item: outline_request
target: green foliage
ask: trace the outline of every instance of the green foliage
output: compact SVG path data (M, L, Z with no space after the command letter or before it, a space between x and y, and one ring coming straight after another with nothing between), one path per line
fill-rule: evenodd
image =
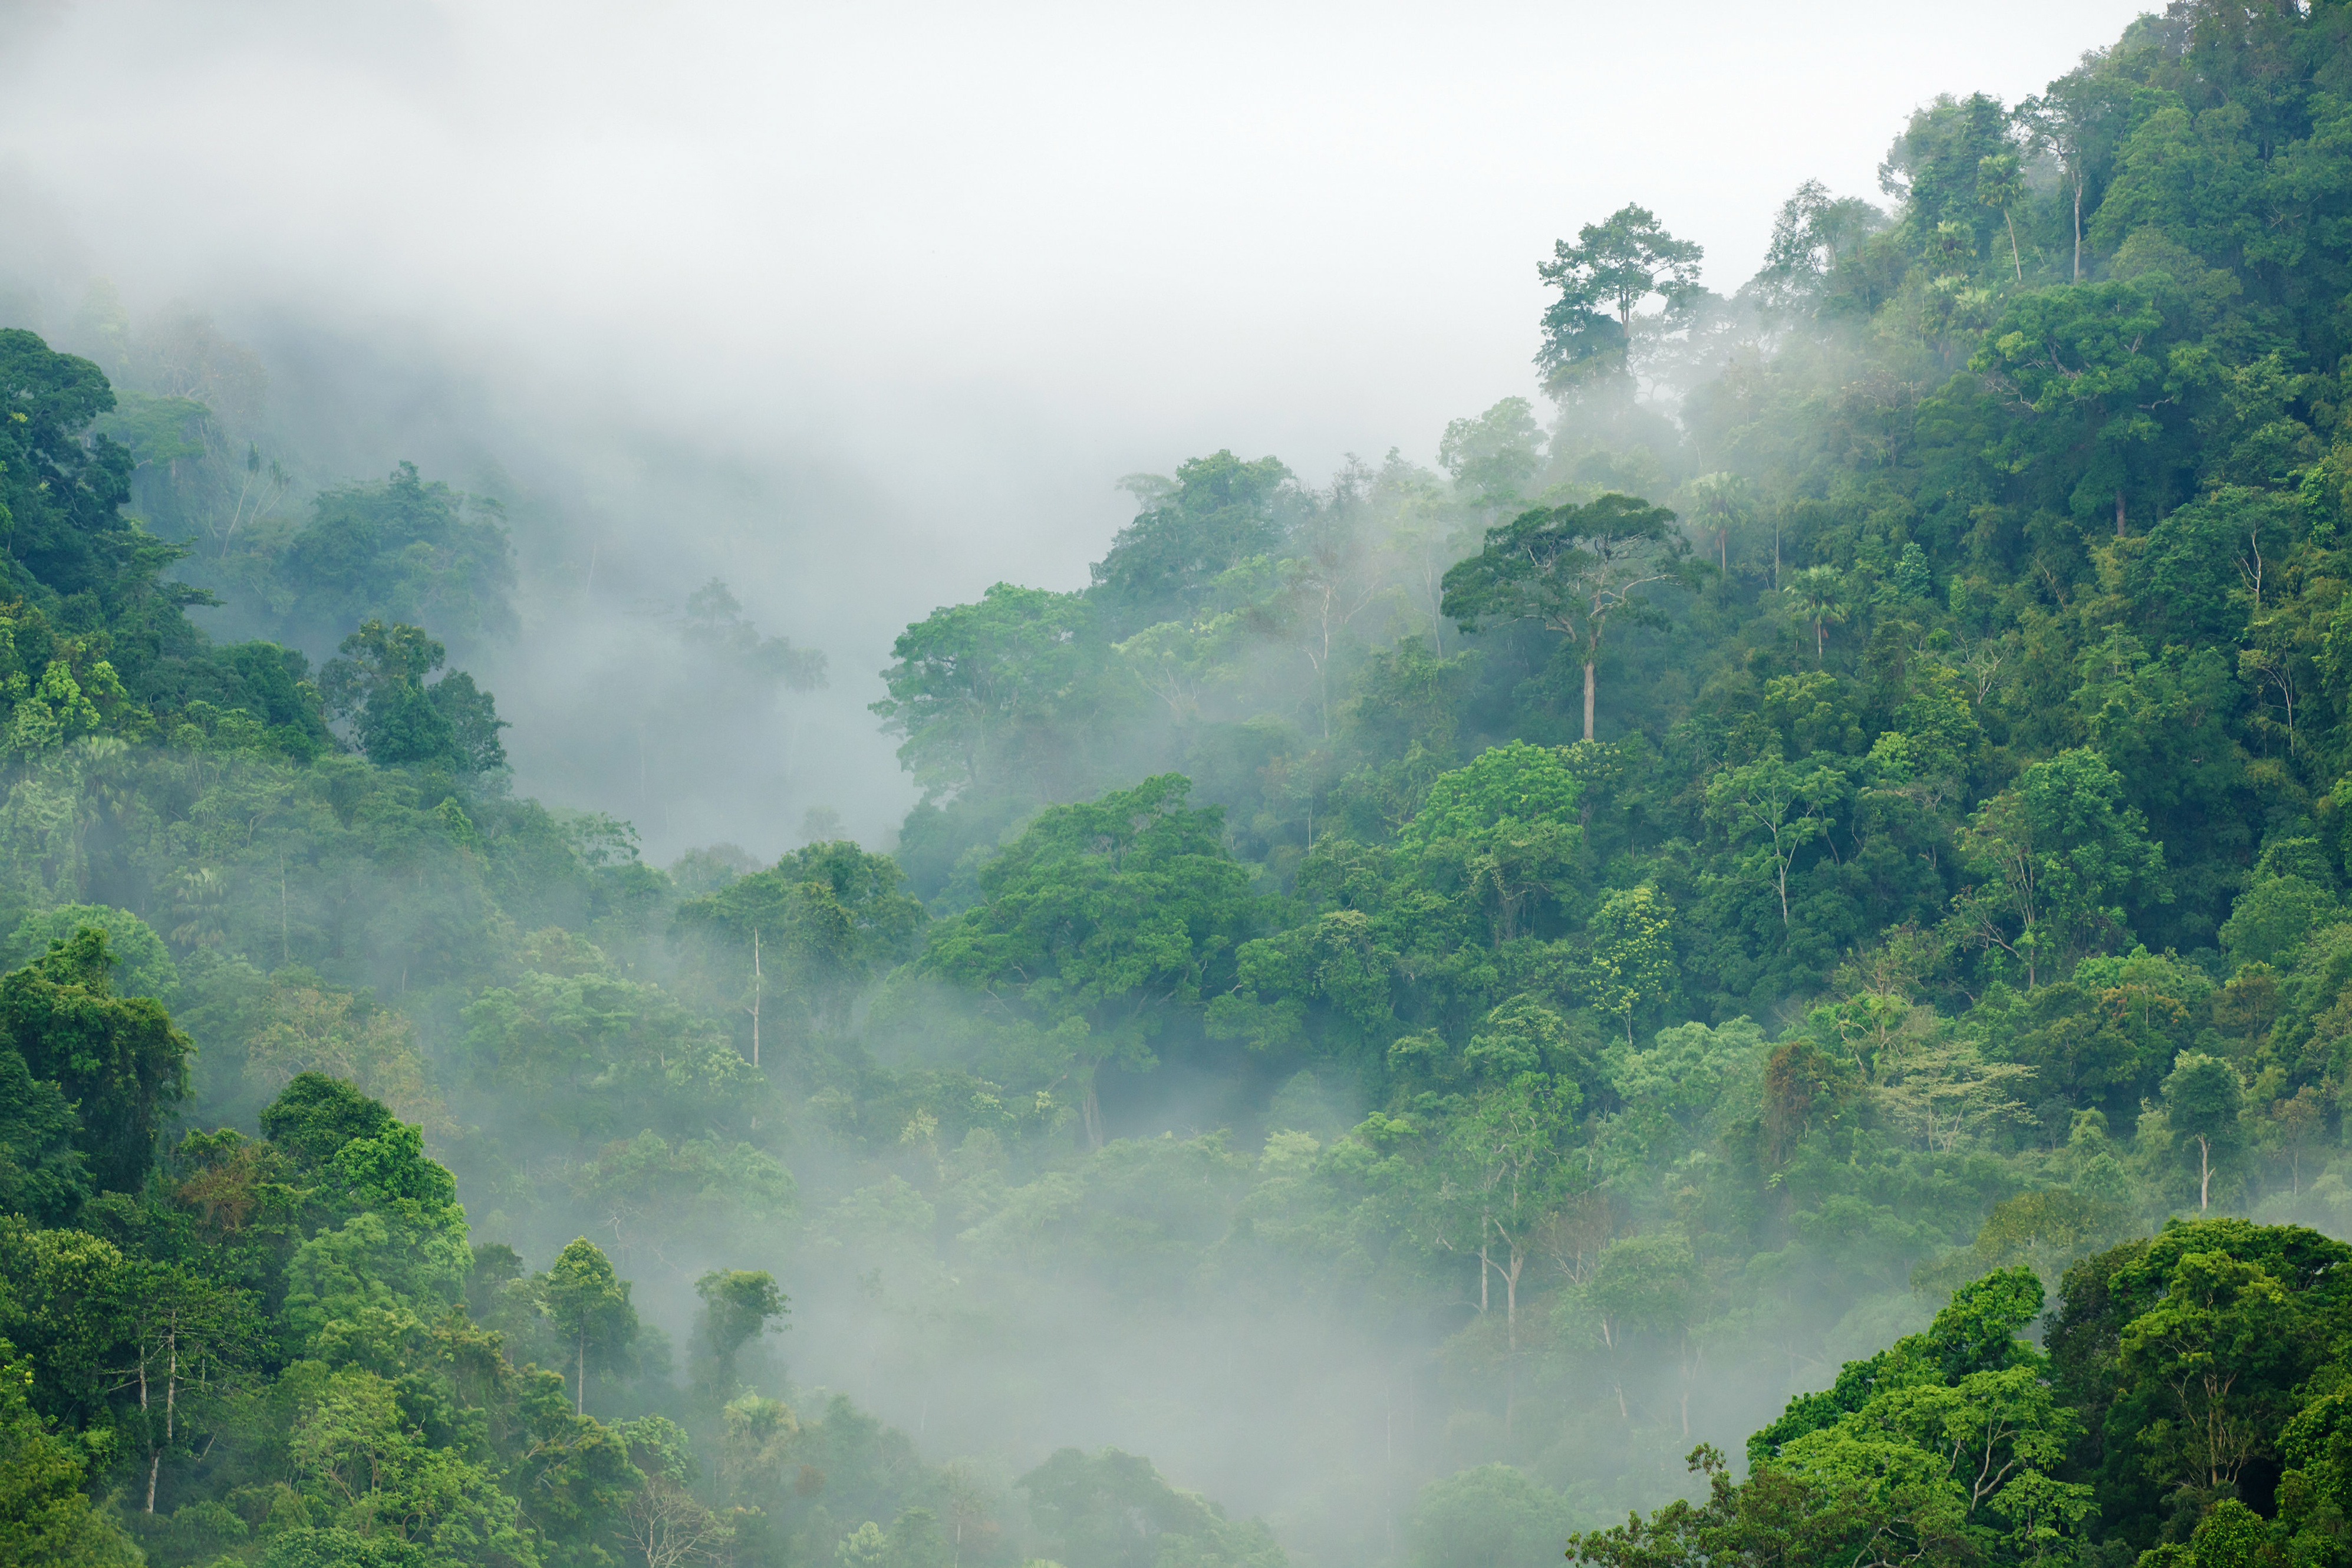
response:
M205 328L218 409L175 395L102 295L75 330L109 369L0 333L0 902L11 937L0 996L0 1330L32 1378L7 1428L33 1500L107 1555L111 1516L155 1563L817 1563L881 1568L1278 1561L1278 1547L1124 1454L1062 1453L1030 1475L1027 1521L997 1493L1073 1387L1112 1420L1200 1402L1273 1412L1217 1458L1276 1474L1261 1444L1311 1456L1280 1526L1319 1562L1531 1561L1570 1533L1588 1560L1634 1563L2336 1562L2352 1509L2338 1231L2352 1221L2352 928L2342 900L2352 741L2347 37L2336 9L2198 4L2142 20L2026 104L1938 98L1904 125L1882 172L1888 211L1808 182L1780 210L1764 270L1728 299L1697 287L1697 251L1632 206L1553 247L1539 348L1557 417L1507 397L1444 428L1434 467L1350 461L1322 488L1223 451L1123 483L1138 505L1081 595L1001 586L906 628L876 709L924 796L887 857L830 833L766 868L736 850L645 865L629 825L507 796L496 704L445 657L516 630L501 515L407 468L278 517L290 473L244 431L258 392ZM927 1445L983 1432L984 1464L932 1468L908 1436L791 1384L761 1342L784 1280L825 1364L863 1355L877 1387L915 1392ZM687 599L677 635L725 690L812 688L824 660L758 629L716 580ZM212 647L185 615L205 581L255 626L344 657L320 672L275 643ZM1743 1480L1694 1442L1773 1407Z
M1107 1059L1145 1067L1171 1007L1197 1007L1216 989L1262 916L1246 871L1223 847L1218 810L1188 806L1189 781L1170 774L1087 803L1049 808L981 873L982 902L956 919L934 925L920 962L921 972L1016 1006L1034 1035L1035 1051L1082 1081L1088 1136L1098 1145L1102 1136L1095 1103L1094 1071Z
M0 1360L0 1560L29 1568L100 1568L112 1564L136 1564L142 1560L136 1547L90 1500L81 1489L86 1463L71 1444L58 1436L29 1406L26 1394L34 1375L20 1361Z
M1284 1555L1262 1523L1231 1521L1214 1503L1169 1486L1147 1459L1110 1448L1093 1455L1065 1447L1017 1483L1029 1494L1030 1510L1054 1560L1073 1568L1142 1568L1171 1560L1216 1568L1278 1568Z
M1144 506L1093 569L1094 597L1118 626L1132 629L1197 615L1215 580L1253 558L1281 556L1294 510L1292 477L1286 467L1269 456L1250 463L1224 450L1180 465L1172 483L1151 476L1130 476L1124 483Z
M371 622L430 624L440 637L469 647L512 634L518 626L509 600L516 581L508 531L498 503L460 495L440 481L425 481L413 463L403 462L383 481L345 485L317 495L310 521L278 543L268 567L268 599L287 641L315 646L336 629Z
M321 670L320 683L330 711L352 721L354 738L362 752L379 766L436 768L461 773L487 773L505 766L505 752L496 732L508 725L497 718L492 695L478 689L467 672L452 671L428 686L424 678L441 667L446 656L444 647L415 626L371 618L341 641L339 658Z
M0 981L0 1038L35 1079L55 1083L73 1103L79 1126L75 1145L88 1161L91 1178L100 1190L136 1191L153 1162L164 1116L187 1090L187 1062L193 1047L153 998L116 996L111 976L116 962L101 929L82 926L71 939L52 942L47 953Z
M1076 715L1090 672L1088 653L1092 612L1085 597L998 584L977 605L942 608L901 635L893 647L894 662L883 674L889 695L872 706L887 728L903 736L898 757L925 788L927 797L1051 786L1067 764L1066 722Z
M1696 289L1697 265L1704 253L1698 245L1672 237L1647 209L1632 203L1601 223L1583 226L1576 244L1556 241L1553 258L1538 265L1539 279L1560 294L1543 313L1543 341L1536 362L1554 384L1565 384L1622 350L1631 332L1634 311L1653 292L1664 296L1670 310L1683 304Z
M583 1237L566 1245L546 1274L536 1281L538 1296L560 1339L575 1347L574 1383L575 1410L584 1411L587 1366L591 1348L608 1366L625 1352L640 1328L625 1282L619 1279L601 1249Z

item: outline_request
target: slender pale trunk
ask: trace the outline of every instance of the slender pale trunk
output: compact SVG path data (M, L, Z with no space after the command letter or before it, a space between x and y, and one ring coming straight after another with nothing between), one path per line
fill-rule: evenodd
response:
M1516 1333L1516 1286L1524 1263L1524 1257L1515 1243L1510 1247L1510 1266L1505 1276L1507 1300L1507 1379L1505 1435L1507 1438L1513 1431L1516 1399L1517 1343Z
M2004 207L2004 216L2012 247L2013 268L2017 281L2021 282L2021 264L2015 235L2013 220L2009 208Z
M754 992L751 1007L751 1064L758 1068L761 1061L761 1005L762 986L761 931L754 926Z
M1595 661L1589 658L1583 665L1583 737L1588 742L1595 739Z
M2201 1135L2198 1138L2200 1152L2200 1214L2209 1207L2210 1184L2210 1142L2207 1137Z
M2073 267L2074 281L2079 283L2081 276L2082 222L2081 217L2083 184L2079 172L2074 183L2074 255Z
M1094 1072L1090 1071L1087 1080L1081 1106L1083 1129L1090 1152L1100 1151L1105 1142Z
M583 1325L578 1338L575 1385L575 1414L584 1415L584 1359L585 1333Z
M2125 491L2119 487L2116 494L2116 534L2118 540L2126 536L2126 505Z
M151 1461L145 1511L151 1514L154 1511L154 1500L157 1475L160 1468L161 1447L154 1442L150 1432ZM147 1351L142 1342L137 1372L140 1406L143 1416L149 1408L149 1389L147 1373Z

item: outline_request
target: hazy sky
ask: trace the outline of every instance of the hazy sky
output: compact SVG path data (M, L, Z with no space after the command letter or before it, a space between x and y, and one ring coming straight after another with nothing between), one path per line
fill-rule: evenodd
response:
M785 487L731 523L800 541L790 605L830 642L843 673L870 671L897 624L1002 577L1073 587L1121 518L1114 479L1219 447L1278 455L1318 482L1348 450L1431 458L1444 420L1526 391L1541 294L1532 270L1556 237L1635 199L1707 250L1707 281L1727 290L1755 268L1776 206L1805 177L1874 197L1874 165L1909 110L1944 89L2021 96L2114 37L2140 7L2124 0L1978 0L1972 4L947 5L202 0L0 2L0 168L56 203L37 222L141 301L184 294L235 318L260 308L321 321L460 370L519 425L679 436L775 471L819 469L858 506L794 506ZM647 522L692 544L696 517Z

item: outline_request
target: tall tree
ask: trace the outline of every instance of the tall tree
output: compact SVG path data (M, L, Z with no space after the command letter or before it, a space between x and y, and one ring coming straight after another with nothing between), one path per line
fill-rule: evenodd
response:
M1670 236L1648 209L1631 203L1600 223L1583 226L1577 242L1555 241L1553 259L1538 264L1538 279L1559 293L1542 317L1543 340L1535 361L1551 384L1562 386L1577 375L1613 359L1622 369L1636 309L1654 293L1676 303L1696 292L1702 247Z
M1447 571L1442 609L1468 633L1501 621L1532 620L1571 639L1583 670L1583 737L1594 740L1596 668L1604 635L1613 618L1657 624L1664 616L1637 592L1651 585L1681 584L1687 542L1673 531L1674 512L1623 494L1609 494L1586 504L1536 509L1488 531L1481 552Z
M575 1414L584 1414L585 1372L592 1348L607 1362L618 1356L637 1335L638 1322L626 1281L620 1279L602 1250L583 1237L566 1245L538 1284L542 1306L562 1337L572 1343L574 1353Z

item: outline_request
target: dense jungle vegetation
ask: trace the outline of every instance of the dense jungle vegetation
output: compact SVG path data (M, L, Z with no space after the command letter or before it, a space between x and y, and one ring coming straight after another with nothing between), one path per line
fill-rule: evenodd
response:
M1551 415L1514 397L1446 428L1432 469L1393 453L1310 486L1276 459L1218 452L1122 481L1137 506L1081 593L1000 584L907 627L875 709L922 795L887 854L845 840L820 811L772 866L723 843L652 866L626 821L516 797L481 654L529 636L521 598L576 590L545 507L419 474L312 484L299 453L269 453L259 361L193 315L135 324L103 289L50 335L0 331L0 1563L390 1568L818 1563L847 1568L1262 1568L1357 1561L1433 1568L1769 1563L2337 1563L2351 1552L2352 964L2352 5L2178 3L2022 103L1941 98L1895 137L1879 205L1807 184L1781 208L1766 268L1726 296L1661 216L1631 205L1557 245L1536 353ZM731 701L776 704L824 681L824 656L760 631L713 582L677 625Z

